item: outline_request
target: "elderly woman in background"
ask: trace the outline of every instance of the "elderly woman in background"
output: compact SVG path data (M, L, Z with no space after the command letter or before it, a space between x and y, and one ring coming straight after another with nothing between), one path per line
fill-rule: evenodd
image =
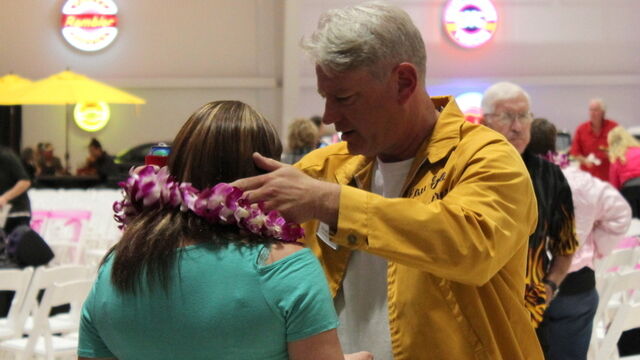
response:
M622 127L618 126L608 133L609 155L610 160L609 181L619 190L632 207L633 217L640 218L640 142L637 140Z
M300 159L309 152L315 149L318 143L319 135L319 129L311 120L304 118L300 118L293 121L289 126L288 143L288 151L283 156L281 160L285 163L292 164L296 163Z

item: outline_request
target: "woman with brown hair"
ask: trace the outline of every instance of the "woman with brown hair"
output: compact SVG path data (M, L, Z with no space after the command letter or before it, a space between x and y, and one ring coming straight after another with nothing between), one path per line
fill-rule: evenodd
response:
M114 246L104 260L93 288L83 307L78 354L80 358L159 359L344 359L336 333L337 320L329 290L319 263L311 252L294 242L303 235L298 225L288 223L275 212L264 213L259 205L251 205L242 199L242 192L226 183L262 172L253 165L252 153L257 152L278 160L282 149L274 126L247 105L236 101L219 101L205 104L190 117L174 140L167 168L146 167L135 173L123 185L125 199L115 204L116 218L124 228L122 239ZM368 359L369 354L359 353L347 358Z
M310 119L302 118L297 118L289 125L288 144L288 150L282 157L282 162L290 164L294 164L309 152L313 150L317 147L319 138L319 129Z

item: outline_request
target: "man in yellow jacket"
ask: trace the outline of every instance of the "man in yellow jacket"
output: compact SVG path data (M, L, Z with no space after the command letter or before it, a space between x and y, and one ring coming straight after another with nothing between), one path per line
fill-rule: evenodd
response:
M254 161L269 174L237 181L233 184L245 190L249 201L263 201L267 209L275 209L291 220L305 223L306 241L323 264L341 321L340 336L345 352L369 350L379 359L542 359L540 348L524 305L525 267L528 237L537 224L536 202L529 176L518 152L500 135L490 129L467 122L451 97L430 98L425 89L426 55L421 35L407 14L399 8L381 3L369 3L326 12L320 20L318 30L302 45L315 60L319 94L326 99L323 121L341 131L343 142L313 151L292 167L255 154Z

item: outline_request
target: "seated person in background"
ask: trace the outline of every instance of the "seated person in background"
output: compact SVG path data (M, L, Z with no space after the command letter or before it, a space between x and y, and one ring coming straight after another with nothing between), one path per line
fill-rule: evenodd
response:
M344 359L336 330L338 322L325 277L319 263L311 251L293 242L303 235L298 225L286 222L275 212L264 214L260 208L241 199L242 191L223 183L261 173L252 162L252 153L257 152L279 160L282 147L274 126L247 105L236 101L219 101L206 104L197 110L182 127L174 140L167 166L159 170L146 166L127 180L124 200L115 204L116 217L124 226L124 235L105 257L94 286L83 307L78 352L79 358L160 359ZM367 352L346 356L346 359L372 359Z
M605 118L607 107L602 99L596 98L589 101L589 120L579 125L574 134L571 147L570 152L580 164L581 169L605 181L608 181L610 161L607 155L608 146L607 141L608 132L618 125L615 121Z
M594 261L611 253L619 241L623 239L630 224L631 210L625 200L613 186L576 167L571 167L566 155L556 153L556 127L545 119L535 119L532 124L530 142L526 151L546 158L561 167L571 189L575 215L576 233L580 245L573 257L569 272L559 288L558 294L551 302L545 314L545 323L548 333L548 360L561 360L586 359L599 297L595 287Z
M39 175L44 176L64 175L67 173L63 167L61 162L59 158L54 155L54 147L49 143L39 143L40 158L38 160L38 167L40 171Z
M98 175L102 182L106 181L109 176L114 173L114 163L113 159L102 147L101 143L93 137L88 147L89 154L84 167L78 169L78 175Z
M20 155L21 161L24 168L27 173L32 181L34 180L37 175L39 175L39 170L37 166L34 149L30 147L25 147L22 151Z
M624 197L631 206L633 217L640 218L640 142L637 140L622 127L618 126L611 131L608 135L609 155L611 163L609 174L609 180L615 187L619 189Z
M294 164L309 152L315 149L318 143L319 137L319 131L315 124L311 120L304 118L300 118L293 121L289 126L288 143L288 151L283 156L281 161L288 164Z

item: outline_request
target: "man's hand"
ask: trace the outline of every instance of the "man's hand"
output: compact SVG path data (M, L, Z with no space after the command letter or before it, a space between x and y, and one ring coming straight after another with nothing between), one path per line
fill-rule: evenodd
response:
M363 351L358 353L346 354L344 356L345 360L374 360L374 355L368 352Z
M1 208L7 204L8 202L8 198L7 200L4 196L0 196L0 208Z
M335 228L337 224L340 189L339 185L314 179L293 167L262 156L257 153L253 153L253 160L258 167L270 173L238 180L230 184L239 188L245 192L245 197L252 203L263 202L266 210L278 210L286 220L300 223L313 219L318 219Z

